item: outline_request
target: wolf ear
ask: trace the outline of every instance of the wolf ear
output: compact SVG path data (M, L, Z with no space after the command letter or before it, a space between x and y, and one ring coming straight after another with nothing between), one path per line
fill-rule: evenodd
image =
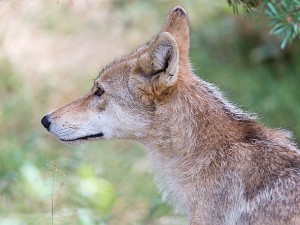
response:
M187 14L183 8L179 6L176 6L170 11L168 16L163 26L162 31L163 32L167 32L171 34L174 38L175 39L179 49L180 54L180 65L183 66L189 65L189 60L188 55L189 57L190 37L190 31L189 22Z
M149 80L153 90L156 95L160 95L166 88L173 86L176 82L178 74L179 68L179 52L178 47L175 40L172 35L166 32L161 32L149 45L149 49L138 58L136 66L134 70L134 74L139 74L143 77Z

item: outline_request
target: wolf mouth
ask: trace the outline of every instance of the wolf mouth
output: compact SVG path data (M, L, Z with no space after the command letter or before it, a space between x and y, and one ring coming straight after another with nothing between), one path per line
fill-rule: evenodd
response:
M70 142L82 140L86 140L100 137L103 137L104 135L101 131L100 133L91 135L87 135L87 136L80 137L73 139L61 139L61 141L68 142Z

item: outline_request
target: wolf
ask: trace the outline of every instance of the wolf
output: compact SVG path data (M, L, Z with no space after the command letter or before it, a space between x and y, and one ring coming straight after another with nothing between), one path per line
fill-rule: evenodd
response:
M107 139L129 139L138 141L147 146L150 163L154 178L162 194L162 199L170 203L176 211L186 214L190 225L243 225L247 224L266 225L300 224L300 155L299 150L288 133L282 130L269 128L256 121L255 117L242 111L226 100L215 86L201 79L194 74L189 60L190 30L187 12L178 5L170 11L160 32L147 43L131 53L116 60L104 68L94 82L92 89L84 96L71 102L42 118L41 122L46 129L65 143L79 143Z

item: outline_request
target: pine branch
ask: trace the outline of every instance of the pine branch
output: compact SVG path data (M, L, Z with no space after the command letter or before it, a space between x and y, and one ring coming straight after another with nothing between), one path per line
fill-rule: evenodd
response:
M300 0L227 0L229 5L233 7L233 11L238 14L238 5L243 5L244 13L248 15L253 11L253 7L257 9L256 11L260 12L265 15L268 21L270 28L270 33L277 36L281 39L281 48L284 48L288 42L290 42L295 39L300 39Z
M261 0L227 0L229 5L234 8L233 9L234 13L238 13L238 5L242 4L244 12L244 13L248 13L247 14L251 12L251 10L253 7L257 7L261 4Z

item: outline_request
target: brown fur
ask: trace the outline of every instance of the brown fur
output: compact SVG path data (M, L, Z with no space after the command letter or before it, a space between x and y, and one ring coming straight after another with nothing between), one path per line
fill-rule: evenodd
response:
M175 7L170 13L160 33L148 43L129 55L121 58L106 67L95 81L93 89L84 97L74 101L47 116L48 130L65 142L82 142L86 140L120 138L138 140L147 146L152 170L163 199L169 202L176 210L187 214L191 225L238 224L258 224L263 225L300 224L300 154L297 148L283 131L270 129L258 123L249 115L242 112L224 99L216 88L193 74L189 61L190 32L186 12L180 7Z

